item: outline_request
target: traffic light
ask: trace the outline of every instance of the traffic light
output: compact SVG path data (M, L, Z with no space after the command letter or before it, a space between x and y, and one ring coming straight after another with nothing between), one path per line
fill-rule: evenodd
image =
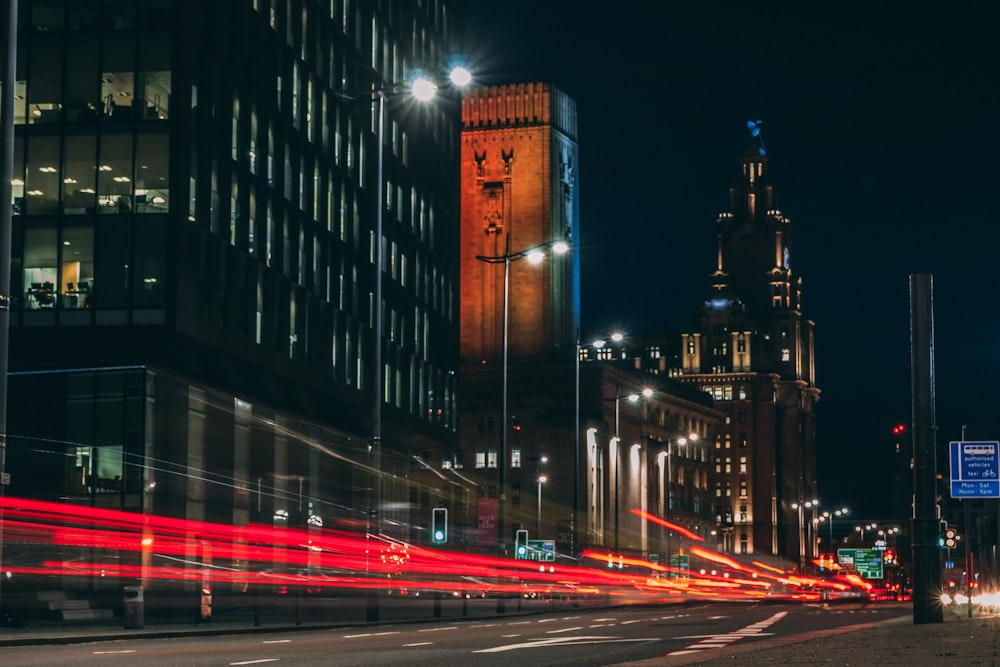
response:
M516 531L515 540L515 559L527 559L527 553L528 531L521 529Z
M432 512L432 539L434 543L439 544L447 542L448 524L446 508L434 508Z
M950 549L956 548L957 544L957 531L953 528L946 528L944 535L944 544L945 548Z

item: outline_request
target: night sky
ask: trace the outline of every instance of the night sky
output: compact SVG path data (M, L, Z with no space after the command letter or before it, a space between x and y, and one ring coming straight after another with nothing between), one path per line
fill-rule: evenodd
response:
M1000 2L657 2L585 3L537 0L467 1L465 8L465 47L482 85L546 80L577 101L579 119L583 338L609 331L692 330L716 263L715 218L728 207L728 189L738 176L739 159L749 140L745 121L759 118L782 213L793 222L792 269L803 278L803 314L816 323L820 500L826 507L848 505L857 517L887 518L894 424L911 422L909 275L930 273L934 280L937 445L959 439L966 424L968 440L1000 440L997 276L1000 198ZM939 471L948 476L947 461L938 461Z

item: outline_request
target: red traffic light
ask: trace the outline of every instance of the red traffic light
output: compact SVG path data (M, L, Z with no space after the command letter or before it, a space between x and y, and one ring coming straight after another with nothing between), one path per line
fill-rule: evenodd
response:
M904 425L900 424L893 427L892 431L894 435L900 435L904 433L906 429Z

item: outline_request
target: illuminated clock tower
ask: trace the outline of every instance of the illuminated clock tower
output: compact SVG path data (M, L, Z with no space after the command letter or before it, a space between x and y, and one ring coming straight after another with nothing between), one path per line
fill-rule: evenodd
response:
M703 303L698 329L682 335L680 370L677 378L711 394L728 419L717 431L713 457L715 471L713 512L721 549L736 553L766 553L784 555L806 564L819 553L819 537L815 529L817 508L815 415L814 407L820 396L815 380L813 322L803 315L801 304L801 278L793 271L792 223L780 210L758 121L748 123L752 140L740 161L741 174L729 193L729 208L717 217L716 269L711 275L711 295Z

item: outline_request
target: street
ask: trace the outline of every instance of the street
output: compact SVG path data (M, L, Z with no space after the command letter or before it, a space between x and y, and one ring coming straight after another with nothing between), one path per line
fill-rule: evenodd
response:
M289 632L102 641L85 644L5 647L4 664L30 665L143 665L147 667L205 665L256 665L260 664L377 666L415 664L497 666L530 665L608 665L659 657L657 664L676 665L692 663L720 648L736 651L761 640L877 622L910 614L897 604L861 604L821 605L725 603L669 606L644 606L594 610L564 609L545 614L497 619L387 624Z

